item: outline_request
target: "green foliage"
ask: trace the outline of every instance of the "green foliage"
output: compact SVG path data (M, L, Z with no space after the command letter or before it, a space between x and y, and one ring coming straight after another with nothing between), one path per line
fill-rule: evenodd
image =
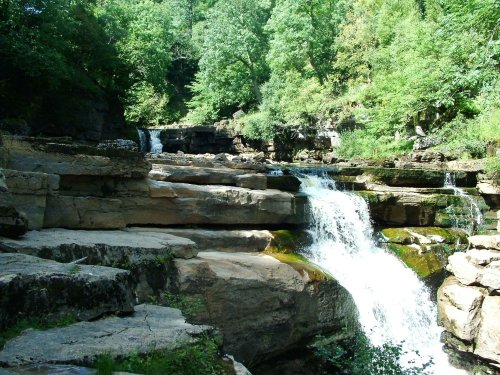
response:
M25 330L29 328L40 330L47 330L53 328L64 327L78 322L75 316L71 314L66 314L56 318L48 316L38 318L34 318L24 319L5 329L0 332L0 350L2 349L6 342L13 338L18 336Z
M173 293L169 292L163 292L162 295L162 302L167 306L181 310L184 315L188 318L194 318L201 311L205 309L204 303L201 297L196 295L178 294Z
M188 117L191 121L200 122L214 120L222 116L228 116L239 108L246 108L261 102L260 85L267 79L268 69L265 59L268 43L263 29L269 16L271 3L265 0L219 0L208 13L199 65L199 71L196 76L196 81L192 86L194 96L190 104L192 111Z
M400 364L399 360L404 353L401 345L385 344L379 347L371 345L367 337L360 331L353 337L337 341L320 336L318 336L315 342L310 346L318 357L322 359L326 362L326 373L330 373L334 374L339 373L353 375L365 375L369 374L386 375L411 375L426 374L425 370L428 364L420 366L404 367Z
M499 186L500 184L500 154L495 156L487 159L486 168L486 172L488 176L489 177L495 181Z
M69 274L74 275L80 272L81 270L81 266L77 264L73 264L75 265L72 265L68 272Z
M110 375L116 371L123 371L148 375L168 374L171 375L211 375L228 374L218 354L218 344L213 338L203 337L194 343L185 345L175 350L163 350L154 352L145 356L135 354L131 354L121 360L117 361L109 354L100 356L96 362L95 366L99 375Z

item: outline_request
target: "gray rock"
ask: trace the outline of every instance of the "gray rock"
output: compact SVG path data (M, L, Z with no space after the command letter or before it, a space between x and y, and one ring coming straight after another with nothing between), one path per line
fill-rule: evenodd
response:
M414 151L423 150L428 148L439 144L440 140L436 138L428 136L424 136L424 137L417 138L414 143L413 148Z
M4 140L4 147L9 153L7 168L27 172L39 172L64 176L68 175L73 176L77 175L96 176L112 176L141 178L147 176L151 166L139 153L125 150L111 148L101 149L89 146L51 143L35 138L28 138L10 137Z
M311 275L305 270L299 271L267 255L244 253L200 252L197 258L175 261L179 276L179 285L182 292L202 295L207 309L207 314L196 317L207 324L212 324L221 329L223 336L224 350L233 354L238 361L248 364L268 356L277 355L320 333L340 330L345 326L350 327L355 323L356 308L348 292L333 279L311 279Z
M267 178L267 185L268 189L275 189L284 191L297 192L300 190L301 181L297 177L289 175L280 175L282 176L269 175Z
M96 375L96 370L91 368L84 367L72 365L41 364L37 364L35 365L31 365L12 368L8 369L18 374L29 375L92 375ZM0 371L0 375L2 374Z
M109 312L129 312L133 310L134 299L131 278L128 271L106 267L66 264L22 254L0 253L0 327L4 327L19 319L27 317L36 317L51 314L56 316L67 313L73 314L79 319L83 320L92 319Z
M242 175L249 173L249 171L242 169L241 170L224 167L215 168L203 167L190 167L188 168L180 166L163 165L159 164L153 164L153 168L149 174L149 177L154 180L163 181L209 185L236 185L236 177Z
M162 228L140 227L126 228L127 231L150 232L166 233L172 235L190 239L195 242L199 251L245 252L259 252L265 250L272 240L272 234L266 230L227 230L217 229L213 230L197 228L198 229L180 228Z
M211 327L191 325L187 323L179 310L170 308L150 305L140 305L135 307L135 313L129 317L111 317L92 322L83 322L61 328L51 329L46 331L26 330L22 335L8 342L0 353L0 364L11 366L17 366L40 363L73 364L91 366L99 356L106 353L115 358L122 358L132 353L145 354L158 350L167 349L175 349L193 341L196 336L210 332Z
M134 152L138 152L139 150L137 143L131 140L125 139L118 139L114 140L105 140L100 143L96 146L99 149L109 149L107 148L126 150Z
M0 249L6 252L17 252L63 262L70 262L83 257L92 264L101 264L109 266L116 264L127 264L132 265L153 260L159 257L174 257L191 258L197 255L196 245L193 241L165 233L133 231L79 231L63 229L47 229L40 231L29 231L24 238L17 240L0 238Z
M438 315L446 330L461 339L469 342L473 341L477 334L481 320L480 316L481 304L486 293L485 288L468 287L461 284L455 277L452 276L447 278L438 291Z
M235 182L236 186L244 188L252 189L257 190L263 190L267 189L267 176L260 174L243 174L245 175L235 176Z
M500 296L487 296L484 300L481 311L481 323L477 337L474 353L483 358L496 362L497 366L500 362L500 321L499 317L500 307Z

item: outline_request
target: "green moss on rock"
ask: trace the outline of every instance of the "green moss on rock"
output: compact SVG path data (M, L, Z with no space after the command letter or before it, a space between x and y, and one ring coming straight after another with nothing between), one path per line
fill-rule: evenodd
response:
M273 237L270 244L266 249L266 252L271 253L296 253L306 246L310 241L310 235L306 231L302 230L280 230L276 231L272 231L271 233Z
M445 266L444 262L440 260L438 256L432 252L426 252L421 254L415 247L399 244L390 244L389 247L404 263L421 277L425 278L433 275L443 270Z
M420 236L427 238L432 243L439 243L454 244L458 242L463 243L467 243L467 236L463 231L454 229L447 229L439 227L408 227L404 228L385 228L381 230L381 233L388 242L403 244L422 243Z
M303 256L299 254L293 253L275 253L266 251L267 254L273 257L281 262L289 265L302 275L307 274L310 280L315 281L320 281L331 280L334 278L324 271L319 267L310 262Z

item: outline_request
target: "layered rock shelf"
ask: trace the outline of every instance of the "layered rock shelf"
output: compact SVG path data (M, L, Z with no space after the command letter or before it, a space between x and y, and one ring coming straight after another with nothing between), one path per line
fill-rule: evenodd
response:
M0 313L0 327L9 327L22 319L48 315L56 317L71 314L80 323L43 332L29 330L7 343L0 353L0 365L15 373L18 366L44 366L48 363L94 367L98 355L106 352L118 359L129 353L146 354L158 349L174 349L193 341L201 334L213 337L220 333L222 350L253 369L293 350L303 350L316 335L327 335L335 339L352 335L357 324L357 310L350 294L331 276L297 254L311 241L305 229L309 221L307 197L300 192L301 180L287 171L287 166L268 165L263 156L229 155L141 154L122 142L109 142L98 148L72 144L70 139L37 139L8 136L0 149ZM493 317L498 308L500 250L497 237L467 237L466 229L492 234L497 230L500 192L494 183L484 179L478 168L463 168L454 174L456 184L467 197L460 196L454 187L444 186L445 172L442 166L424 169L419 161L411 161L411 165L363 166L340 164L325 171L341 186L364 197L379 231L379 239L423 279L440 284L447 268L452 274L439 289L439 307L449 346L478 356L491 367L499 364L498 323ZM479 211L485 220L471 228L457 228ZM179 310L163 306L175 304L184 309L184 317ZM186 316L197 326L184 322Z
M469 238L472 248L467 251L453 254L449 259L448 269L451 274L445 281L438 291L438 302L439 316L447 332L446 344L460 352L472 353L483 361L500 371L500 322L499 318L500 306L500 235L491 235L489 236L474 236Z

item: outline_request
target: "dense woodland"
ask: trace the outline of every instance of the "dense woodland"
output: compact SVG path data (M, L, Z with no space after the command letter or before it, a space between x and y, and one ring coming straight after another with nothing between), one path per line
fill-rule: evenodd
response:
M499 26L500 8L497 0L124 0L0 0L0 117L51 122L63 126L72 126L66 119L76 109L100 97L115 98L123 108L126 120L130 125L151 126L175 122L210 123L226 118L241 110L246 114L229 124L242 130L249 138L270 139L288 129L309 130L329 126L340 131L345 142L338 152L347 157L357 156L378 158L411 149L414 129L418 125L440 142L439 149L463 157L483 157L487 143L500 140Z

